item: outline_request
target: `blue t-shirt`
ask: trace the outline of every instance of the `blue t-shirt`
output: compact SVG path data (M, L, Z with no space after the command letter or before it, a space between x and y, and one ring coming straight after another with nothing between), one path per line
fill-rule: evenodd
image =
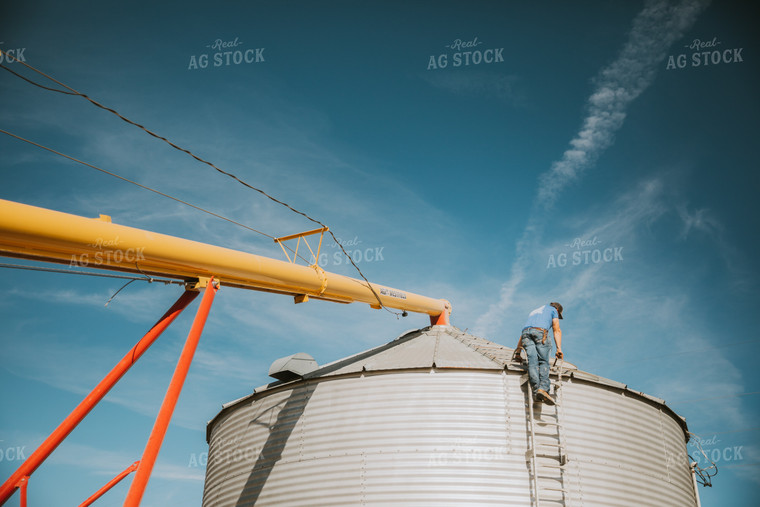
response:
M559 317L558 310L553 306L549 305L545 305L532 311L529 316L525 324L524 328L531 327L536 327L546 329L552 329L552 320Z

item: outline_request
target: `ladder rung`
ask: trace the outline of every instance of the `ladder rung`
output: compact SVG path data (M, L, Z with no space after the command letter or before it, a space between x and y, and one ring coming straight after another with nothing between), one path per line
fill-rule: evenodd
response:
M539 452L538 449L535 453L537 457L548 457L554 459L560 459L561 455L561 454L558 449L556 449L552 451L548 451Z
M536 458L543 459L550 459L558 462L561 464L565 464L568 460L560 454L548 453L536 453ZM532 454L526 454L526 460L530 461L532 458Z
M566 455L552 455L542 454L544 455L537 454L535 458L550 459L557 461L560 465L556 465L537 463L537 468L545 467L546 468L563 468L568 464L569 460ZM533 456L526 456L526 461L530 461Z
M538 449L535 449L535 454L538 456L547 456L557 458L561 456L560 448L555 448L553 449L549 449L542 451ZM530 449L528 454L533 455L533 449Z
M541 455L544 456L558 457L562 454L559 451L562 449L558 447L556 448L550 448L547 450L542 451L537 448L534 450L537 456ZM525 453L526 457L532 457L534 449L529 447Z
M541 453L537 453L535 458L546 459L551 459L557 461L561 463L562 459L560 455L552 454ZM527 457L528 460L532 459L532 455Z
M565 493L569 492L566 489L562 488L550 488L544 487L539 489L546 491L557 491Z
M564 465L552 465L540 464L542 465L537 465L537 468L541 468L560 469L564 469L567 467Z
M551 411L545 413L548 415L555 416L557 412L558 412L560 407L558 403L553 404L555 405L548 405L548 407L553 407L555 411ZM535 402L534 406L540 404L540 402ZM547 406L546 404L543 405ZM543 409L542 412L544 412Z
M563 466L568 463L569 460L568 460L566 455L565 455L559 454L561 455L547 455L539 456L542 458L549 458L555 461L559 461L559 466ZM540 465L542 466L553 467L557 467L557 465L547 464L545 465Z
M542 451L535 448L535 454L538 456L547 456L555 458L559 458L561 455L561 448L556 448L554 449L549 449ZM530 449L528 453L532 455L534 449Z

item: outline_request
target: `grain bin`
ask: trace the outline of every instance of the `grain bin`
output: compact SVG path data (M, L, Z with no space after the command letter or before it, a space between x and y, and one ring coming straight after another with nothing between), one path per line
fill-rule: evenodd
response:
M423 505L604 506L627 505L694 506L698 504L688 463L686 423L660 400L633 390L622 384L585 373L566 363L561 409L527 402L524 368L509 361L513 350L447 326L434 326L405 334L390 343L318 368L315 362L286 381L275 382L225 406L206 428L209 447L203 507L263 505L290 506ZM290 362L279 360L278 368Z

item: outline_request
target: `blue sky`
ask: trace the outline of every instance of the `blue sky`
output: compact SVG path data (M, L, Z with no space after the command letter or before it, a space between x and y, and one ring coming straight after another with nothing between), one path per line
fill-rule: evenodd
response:
M720 466L713 488L701 488L702 506L756 505L760 499L759 401L754 378L759 341L750 328L758 295L758 176L755 152L759 115L756 10L745 2L469 2L193 2L171 3L53 2L33 1L0 6L0 49L23 55L26 62L329 225L363 260L357 264L371 281L453 302L452 324L512 347L528 311L552 299L564 303L563 348L569 362L666 400L688 423ZM179 288L135 282L104 304L123 284L115 280L3 269L0 378L0 473L5 479L35 447L179 296ZM199 505L204 477L205 423L225 404L268 382L267 367L278 358L303 350L322 364L391 340L407 329L427 326L427 317L411 315L405 319L358 304L347 306L316 302L295 306L289 298L225 288L218 294L143 505ZM6 72L1 72L1 128L277 236L310 229L314 225L79 98L41 90ZM0 198L86 216L109 215L118 223L280 258L283 253L268 239L1 134ZM31 504L68 505L81 501L140 456L198 303L179 319L30 480ZM327 243L324 269L357 277ZM127 480L102 499L99 505L120 505L129 485ZM455 52L480 50L481 63L455 66ZM42 79L15 62L2 64L42 83ZM218 40L234 51L227 63Z

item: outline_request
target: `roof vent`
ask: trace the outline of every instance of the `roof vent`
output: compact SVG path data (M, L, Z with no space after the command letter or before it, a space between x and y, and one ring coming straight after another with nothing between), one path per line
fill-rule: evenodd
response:
M271 365L269 369L269 376L281 381L290 381L300 379L305 375L317 369L318 365L314 358L308 354L302 352L275 360Z

